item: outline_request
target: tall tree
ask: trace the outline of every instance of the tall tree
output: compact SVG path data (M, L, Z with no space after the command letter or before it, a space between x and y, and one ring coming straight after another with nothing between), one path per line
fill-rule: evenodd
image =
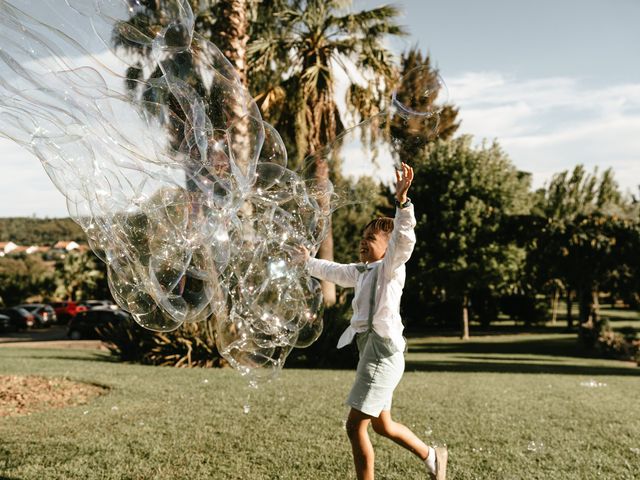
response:
M502 223L510 215L528 213L529 178L519 173L498 144L473 146L471 136L463 136L449 141L438 141L425 148L415 160L415 173L411 196L414 203L419 206L416 230L417 242L414 254L407 267L407 284L406 293L409 301L418 308L430 299L455 300L459 307L462 338L469 338L469 300L472 290L485 289L499 293L514 284L524 259L524 250L514 244L501 242L499 235Z
M597 167L591 175L586 170L583 165L577 165L572 172L564 171L554 175L550 181L548 187L542 191L542 195L538 197L538 210L544 216L551 219L567 222L581 215L586 215L596 211L602 212L621 213L628 211L629 203L622 195L616 182L612 169L607 169L600 176Z
M453 137L460 124L457 117L459 109L450 104L443 103L448 99L441 98L441 90L446 87L441 81L438 69L433 66L429 55L423 56L419 48L415 47L402 54L400 64L400 76L406 79L396 92L396 101L416 111L436 113L425 120L418 116L406 117L395 115L390 124L390 133L395 140L396 152L402 159L413 158L423 146L437 138L447 140Z
M572 172L564 171L553 176L547 188L540 192L535 209L544 220L537 235L538 241L530 256L531 261L541 266L539 270L541 281L558 280L564 285L567 304L567 328L572 328L573 323L572 308L574 291L578 300L580 324L592 321L598 314L598 297L599 287L615 271L615 263L623 260L614 253L620 250L617 246L611 251L612 246L616 245L616 237L629 227L628 222L634 215L634 208L630 200L623 196L614 178L613 172L610 168L599 174L597 168L590 175L582 165L577 165Z
M344 128L335 96L336 76L339 70L347 77L351 94L347 96L347 106L352 113L370 114L379 111L396 77L392 55L383 44L387 36L405 34L396 21L399 12L396 7L384 6L355 13L347 13L346 8L351 2L339 0L324 2L317 0L230 0L209 2L190 0L196 14L195 31L219 46L254 92L264 115L282 135L288 147L295 166L300 166L303 158L318 153L322 147L331 143ZM115 28L114 44L138 56L139 62L127 72L130 86L134 91L144 71L151 71L147 80L161 75L159 68L150 64L150 49L128 41L117 33L127 29ZM129 20L129 24L144 32L155 32L168 21L166 13L175 2L168 0L156 0ZM194 57L183 63L187 83L206 98L207 93ZM317 155L313 170L318 186L327 185L330 169L326 158ZM331 229L320 248L319 257L333 258ZM327 304L335 303L335 287L325 283L322 288ZM169 98L165 99L182 119L178 102ZM330 211L327 195L320 207ZM177 138L174 143L179 144L182 139ZM246 45L248 58L244 59Z
M249 47L249 62L256 73L257 97L262 110L294 150L292 158L298 162L310 155L313 159L312 171L316 182L321 188L328 183L330 176L329 159L319 154L323 146L330 145L344 129L335 93L339 71L347 78L350 92L358 88L359 95L347 95L347 107L353 113L371 113L372 109L379 109L396 77L391 53L383 44L388 35L402 35L405 31L396 23L399 12L395 6L383 6L354 13L345 12L345 7L352 3L339 0L290 0L282 10L269 19L269 28L262 28L263 35L252 40ZM320 258L333 259L333 238L330 226L318 253ZM335 304L335 285L323 281L322 287L326 305ZM330 211L328 196L321 198L320 205L326 212Z

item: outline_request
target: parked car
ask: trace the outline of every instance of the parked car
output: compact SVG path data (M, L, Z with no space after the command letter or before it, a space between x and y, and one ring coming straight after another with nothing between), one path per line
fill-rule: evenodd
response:
M100 308L109 308L115 310L119 308L113 301L109 300L86 300L79 305L84 306L89 309Z
M40 328L49 326L57 322L57 318L56 314L54 310L50 305L39 303L35 303L33 304L26 304L18 305L18 307L26 310L30 313L34 315L35 322L34 326Z
M34 327L36 322L35 317L32 313L23 308L17 307L10 307L8 308L0 309L0 314L8 316L11 320L12 324L12 330L14 331L25 330Z
M78 312L88 310L88 307L77 303L73 301L62 301L58 302L53 302L50 304L53 308L59 321L62 323L66 323L70 318L75 316Z
M100 307L85 311L80 312L68 322L67 336L72 340L87 339L98 339L100 338L96 330L97 327L101 327L110 322L120 322L128 319L129 315L124 310L114 310L108 307Z
M14 331L10 317L6 316L7 315L0 314L0 333L2 333Z

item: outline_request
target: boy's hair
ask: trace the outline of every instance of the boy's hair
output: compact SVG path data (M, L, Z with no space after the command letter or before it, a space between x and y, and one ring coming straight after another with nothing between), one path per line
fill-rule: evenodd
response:
M370 228L374 234L377 233L382 232L388 235L393 231L394 223L394 219L389 217L380 217L371 221L367 224L363 230L363 232Z

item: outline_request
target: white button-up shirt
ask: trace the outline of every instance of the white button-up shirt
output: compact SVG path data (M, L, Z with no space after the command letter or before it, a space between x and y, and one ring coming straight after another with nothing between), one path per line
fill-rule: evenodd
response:
M389 338L400 351L404 351L406 345L402 333L404 328L400 315L400 302L406 276L405 264L410 257L416 242L414 230L416 223L413 204L403 209L396 209L393 230L383 259L368 265L379 269L372 328L382 337ZM353 314L349 326L341 336L337 345L340 349L352 342L356 334L367 331L371 290L374 271L370 270L360 273L357 268L358 264L341 264L325 260L310 258L306 265L311 276L334 283L343 287L355 287L355 293L352 303Z

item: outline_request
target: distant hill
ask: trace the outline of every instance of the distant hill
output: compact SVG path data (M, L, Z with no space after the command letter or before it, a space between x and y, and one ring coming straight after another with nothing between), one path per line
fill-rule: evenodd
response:
M72 220L68 218L41 219L25 217L17 217L15 218L0 218L0 242L6 242L10 241L16 244L25 246L34 245L52 245L61 240L72 240L77 242L87 243L86 236L81 228Z

